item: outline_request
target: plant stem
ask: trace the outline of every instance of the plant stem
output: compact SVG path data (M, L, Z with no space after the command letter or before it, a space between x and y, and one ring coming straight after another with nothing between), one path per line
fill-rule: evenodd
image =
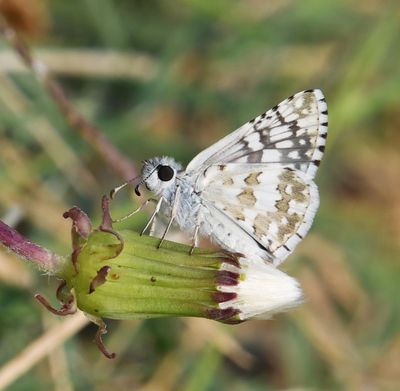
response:
M62 257L39 245L31 242L15 230L0 220L0 242L7 248L18 255L32 262L41 269L50 274L55 274L59 269L63 261Z

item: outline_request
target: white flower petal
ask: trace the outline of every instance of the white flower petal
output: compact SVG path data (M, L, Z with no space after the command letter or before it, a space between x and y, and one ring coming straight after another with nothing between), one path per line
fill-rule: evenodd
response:
M219 308L223 309L231 307L240 310L239 319L244 320L251 318L267 319L276 313L285 311L298 305L302 302L302 291L298 282L293 278L271 265L260 262L254 262L244 258L240 258L241 276L239 283L235 286L221 286L217 288L224 292L234 292L238 295L236 298L219 304Z

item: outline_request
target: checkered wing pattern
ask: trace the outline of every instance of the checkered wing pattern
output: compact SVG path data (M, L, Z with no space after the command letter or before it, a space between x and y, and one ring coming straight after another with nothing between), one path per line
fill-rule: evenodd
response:
M227 249L279 264L290 254L309 229L319 204L318 190L313 180L323 154L327 135L327 106L321 90L307 90L290 97L265 113L255 118L201 153L191 161L186 170L187 174L195 177L196 191L201 194L202 202L209 214L207 218L213 222L209 228L211 239Z
M236 252L242 253L253 259L259 258L272 262L276 265L282 262L293 250L306 234L310 227L319 203L317 187L305 173L288 168L276 168L261 164L229 163L225 165L214 165L209 167L206 179L203 183L204 188L202 192L205 207L209 210L214 210L207 218L213 227L223 226L220 232L213 230L211 236L213 240L222 246Z
M202 152L191 161L186 170L197 174L214 164L235 162L246 163L268 163L272 166L292 168L304 172L310 177L314 177L323 154L327 135L328 115L326 101L321 91L317 89L303 91L285 100L270 110L258 116Z

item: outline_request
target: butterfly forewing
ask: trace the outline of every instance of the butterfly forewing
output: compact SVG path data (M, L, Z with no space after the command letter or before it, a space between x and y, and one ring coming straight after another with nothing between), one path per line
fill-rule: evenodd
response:
M327 106L321 90L308 90L299 93L287 99L272 109L255 118L201 153L188 165L187 170L201 171L213 164L236 162L247 163L268 163L276 167L288 167L307 173L310 177L314 177L324 150L327 132Z

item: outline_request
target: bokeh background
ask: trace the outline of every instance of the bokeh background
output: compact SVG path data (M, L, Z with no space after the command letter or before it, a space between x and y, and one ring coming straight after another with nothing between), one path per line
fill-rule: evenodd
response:
M143 321L108 322L110 332L105 338L106 344L119 355L114 361L105 360L92 342L95 328L78 317L66 324L42 309L32 297L38 291L54 299L55 282L1 249L0 259L0 380L9 376L10 365L28 347L31 355L8 389L15 390L181 390L400 390L400 309L399 305L400 257L400 3L395 0L336 1L188 0L167 1L121 0L1 0L0 12L33 48L35 56L47 64L76 107L100 129L138 168L142 159L165 153L187 164L195 154L250 119L299 90L318 87L324 91L329 107L329 134L326 153L317 177L322 202L311 232L282 268L301 281L307 299L302 307L268 321L253 321L230 327L202 319L159 319ZM28 237L63 254L70 252L70 223L60 217L71 205L78 205L99 222L101 196L123 180L98 151L71 128L44 87L22 63L4 39L0 39L0 216ZM113 214L122 215L132 209L134 198L124 195L113 206ZM123 224L140 230L147 217L145 213ZM59 347L46 355L57 338Z

